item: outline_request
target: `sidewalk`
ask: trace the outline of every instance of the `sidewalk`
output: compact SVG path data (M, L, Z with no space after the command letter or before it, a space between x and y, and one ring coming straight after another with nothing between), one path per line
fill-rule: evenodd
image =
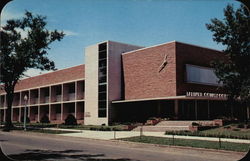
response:
M140 132L134 131L97 131L87 130L67 129L47 128L44 129L57 130L68 131L77 132L79 133L75 133L57 134L59 135L66 136L79 137L96 139L107 140L124 138L129 137L140 136ZM208 137L188 136L182 136L174 135L174 138L183 139L205 140L208 141L219 141L219 138L212 137ZM145 136L151 136L160 137L173 138L173 135L165 135L165 133L163 132L143 132L142 134ZM226 142L241 143L245 143L250 144L250 140L236 139L225 138L221 138L221 141Z

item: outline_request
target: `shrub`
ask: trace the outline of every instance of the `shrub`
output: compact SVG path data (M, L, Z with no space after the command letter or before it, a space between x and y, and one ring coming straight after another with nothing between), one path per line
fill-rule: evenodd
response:
M228 129L232 128L230 127L232 126L226 126L223 128Z
M238 123L237 128L244 128L244 124L239 124Z
M111 131L111 128L109 127L102 127L101 126L100 131Z
M30 123L30 120L28 116L26 116L26 123ZM23 124L24 120L24 116L21 117L21 121Z
M192 126L198 126L201 125L195 122L192 122Z
M95 130L95 131L99 129L95 127L90 127L89 131L90 130Z
M75 115L69 114L65 120L65 125L77 125L77 121L75 117L73 116Z
M44 115L43 116L40 120L41 123L50 123L49 118L46 114Z
M149 117L148 120L157 120L157 118L155 117Z
M232 130L234 131L240 131L240 129L236 128L234 129Z
M115 127L111 130L116 131L122 131L122 129L117 127Z

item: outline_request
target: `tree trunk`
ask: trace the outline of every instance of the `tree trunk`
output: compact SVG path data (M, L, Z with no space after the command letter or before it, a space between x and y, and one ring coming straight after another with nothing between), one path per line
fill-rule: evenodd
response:
M14 94L13 90L6 91L7 95L6 93L7 98L6 96L7 104L6 118L6 122L4 130L6 131L10 131L13 126L11 117L12 115L12 105Z

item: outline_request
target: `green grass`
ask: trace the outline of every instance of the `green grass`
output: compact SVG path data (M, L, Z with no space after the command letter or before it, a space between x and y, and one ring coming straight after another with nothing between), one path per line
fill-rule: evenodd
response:
M194 136L211 137L231 138L242 139L250 139L250 129L248 128L238 128L238 124L230 124L232 125L227 125L222 127L206 130L193 132L187 131L166 131L166 135L167 134L173 135L171 134L177 135Z
M60 125L57 127L61 128L72 129L85 130L89 130L104 131L120 131L124 129L122 125L110 126L93 125L74 125L76 126L70 125L72 126L68 125Z
M155 137L149 136L145 136L139 137L141 136L135 136L137 137L124 138L119 140L121 140L135 142L148 143L152 144L167 145L184 146L200 148L215 149L229 150L234 151L238 151L245 152L249 150L250 146L250 144L235 143L225 142L221 142L221 148L219 142L211 141L196 140L184 139L174 139L174 143L172 138Z
M68 131L54 130L49 130L37 129L35 130L28 130L26 131L33 132L41 133L54 134L59 134L72 133L76 133L78 132Z
M71 129L84 130L88 130L105 131L120 131L125 130L124 127L124 125L105 126L99 125L69 125L59 124L43 123L27 123L26 125L27 127L36 128L58 128ZM18 126L22 127L24 123L14 122L13 125L18 127Z
M39 129L31 129L29 128L25 131L30 132L44 133L53 134L58 134L73 133L78 133L74 131L69 131L55 130L41 129L43 128ZM14 127L13 131L14 130L23 131L25 130L21 127Z

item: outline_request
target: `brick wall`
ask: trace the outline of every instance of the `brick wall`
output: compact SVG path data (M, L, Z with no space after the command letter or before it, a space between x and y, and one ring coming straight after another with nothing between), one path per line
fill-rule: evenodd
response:
M60 70L53 72L48 73L40 75L25 79L19 81L16 86L15 88L16 92L18 90L28 89L31 88L35 88L40 86L44 86L57 83L69 81L73 80L80 79L84 78L84 65L80 65ZM0 92L1 93L6 93L2 90Z
M125 100L136 99L163 97L176 96L181 95L185 95L187 91L201 92L220 93L224 92L216 86L195 84L193 83L186 83L186 69L185 65L188 64L196 65L206 67L211 67L210 63L212 60L221 59L225 58L222 52L215 50L188 44L177 42L173 42L153 47L141 49L133 52L129 52L122 55L123 62L124 78L124 82ZM168 63L164 69L159 73L159 68L163 61L166 54L168 55L167 60Z
M160 97L172 96L176 95L176 72L175 67L176 69L175 58L175 42L165 44L149 48L146 48L132 52L129 52L122 55L123 62L124 78L125 98L126 100L133 99L149 98ZM166 54L168 55L167 60L168 63L164 69L159 73L159 68L162 64Z
M185 44L185 43L176 42L176 61L177 67L176 65L177 75L177 95L185 95L186 91L203 92L220 93L224 93L216 86L206 85L202 85L190 83L186 83L186 72L185 65L188 64L196 65L206 67L211 67L210 63L211 63L212 60L220 59L224 59L224 55L219 51L206 48L199 47L194 45Z

